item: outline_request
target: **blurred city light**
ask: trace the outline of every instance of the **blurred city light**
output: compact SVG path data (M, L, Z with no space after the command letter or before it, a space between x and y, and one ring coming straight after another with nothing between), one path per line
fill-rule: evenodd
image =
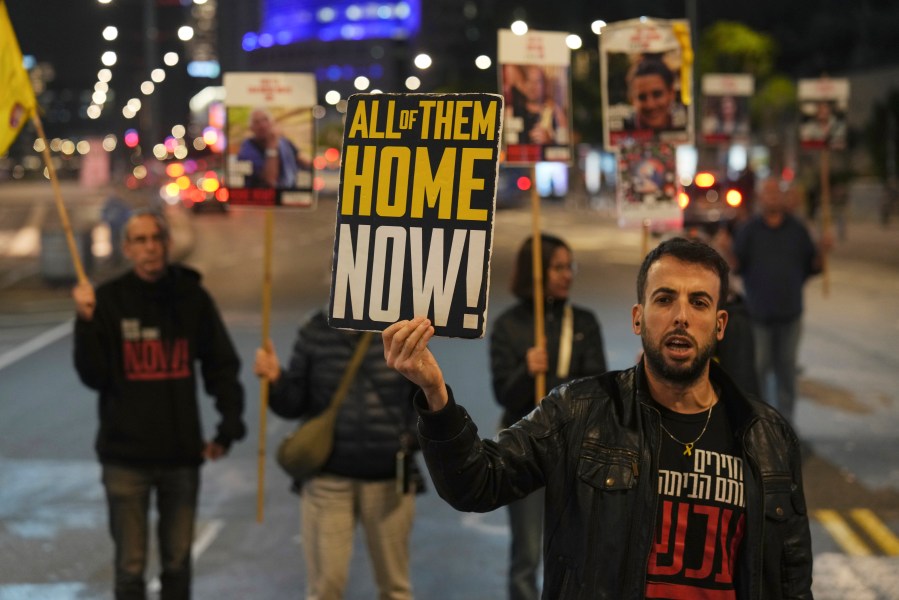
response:
M325 95L325 100L328 104L335 105L340 101L341 97L339 92L335 90L329 90Z
M419 89L421 85L421 82L419 78L415 76L410 76L406 78L405 83L406 88L412 91Z
M107 51L102 54L101 58L101 62L107 67L115 65L117 61L117 54L113 51Z
M173 66L179 63L179 57L177 53L173 52L167 52L163 58L164 63L168 66Z
M524 35L529 30L527 25L524 21L518 20L511 24L510 28L514 35Z
M607 24L604 20L596 20L591 23L591 29L594 34L599 35L601 34L602 30Z
M118 29L114 26L108 26L104 28L102 34L104 39L108 41L112 41L118 38Z
M370 81L367 77L363 76L358 76L354 81L354 87L359 90L366 90L370 85Z
M186 132L186 128L182 124L177 124L172 127L171 131L172 135L176 138L183 138Z
M424 53L419 53L414 59L414 63L417 68L421 69L425 69L429 68L432 64L432 60L429 55Z
M583 44L581 37L575 34L569 34L566 38L566 44L569 49L574 50L581 48Z
M110 69L106 68L99 70L97 74L97 79L101 82L108 83L112 77L112 73Z
M153 82L158 83L162 82L165 78L165 71L160 68L156 68L151 72L150 77Z
M140 87L142 94L149 95L153 93L155 89L154 83L150 81L143 81Z
M188 26L183 26L178 29L178 36L180 40L184 41L188 41L192 39L194 35L194 31L192 27Z
M139 143L139 136L138 132L134 129L129 129L125 131L124 138L125 145L130 148L136 147Z
M475 64L479 69L484 70L489 69L492 64L491 58L485 55L479 55L475 60Z

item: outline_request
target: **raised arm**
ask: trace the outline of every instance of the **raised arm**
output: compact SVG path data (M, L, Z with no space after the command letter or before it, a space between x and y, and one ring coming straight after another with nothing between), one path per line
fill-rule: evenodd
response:
M385 358L388 366L396 370L422 389L431 411L437 411L445 407L448 402L448 396L442 372L435 358L428 348L428 342L434 334L434 329L427 318L417 317L409 321L400 321L390 326L382 332Z

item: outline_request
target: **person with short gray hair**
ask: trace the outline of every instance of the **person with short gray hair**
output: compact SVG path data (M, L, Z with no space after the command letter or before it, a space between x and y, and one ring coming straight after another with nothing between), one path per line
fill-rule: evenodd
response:
M110 533L115 546L114 587L116 600L146 599L145 574L149 539L148 522L151 498L155 495L157 509L162 598L185 600L191 596L191 552L200 481L199 467L204 460L217 460L227 453L232 443L245 437L243 389L238 378L240 361L211 296L200 284L200 274L188 267L169 264L170 230L162 213L144 210L134 212L126 224L123 251L133 267L128 272L95 288L90 282L79 283L73 290L76 313L74 337L74 364L82 382L99 393L99 425L95 446L101 465L108 508ZM206 392L215 398L215 405L221 417L214 434L205 441L196 391L198 375L202 378Z

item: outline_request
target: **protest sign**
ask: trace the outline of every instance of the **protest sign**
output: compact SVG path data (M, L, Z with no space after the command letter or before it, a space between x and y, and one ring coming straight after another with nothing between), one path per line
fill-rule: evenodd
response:
M229 203L233 205L266 207L283 206L310 208L315 205L316 195L313 184L314 130L313 108L317 101L315 75L302 73L225 73L223 77L227 118L227 133L226 182L229 192Z
M500 82L506 111L503 128L505 143L505 161L511 164L533 164L539 161L571 162L570 101L570 50L565 41L567 33L530 30L522 35L516 35L510 30L498 30L498 58L500 65Z
M607 150L616 148L631 139L637 142L661 142L673 144L693 144L692 112L686 109L691 102L693 52L690 41L688 21L642 18L608 24L603 29L600 41L602 103L606 122L604 143Z
M680 229L682 222L682 211L677 202L676 160L675 148L670 144L655 142L640 142L628 140L619 147L618 158L618 178L617 199L619 223L622 227L632 227L651 222L654 228L663 230Z
M702 140L708 144L729 144L735 141L748 142L750 131L750 99L754 91L754 77L749 74L733 74L712 73L702 76L703 114L701 121Z
M329 318L332 327L361 330L382 330L397 320L427 315L433 322L437 335L469 338L482 337L485 329L503 101L501 96L493 94L355 94L348 99L337 208Z
M801 118L799 133L802 148L809 149L845 149L847 141L847 117L850 87L848 79L834 79L826 77L817 79L799 79L798 96Z

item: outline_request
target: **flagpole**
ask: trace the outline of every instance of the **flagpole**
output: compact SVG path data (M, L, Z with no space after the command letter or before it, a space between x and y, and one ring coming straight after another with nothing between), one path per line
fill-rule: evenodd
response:
M42 124L37 110L33 110L31 117L38 134L38 138L42 141L42 153L52 185L56 205L65 234L67 243L79 284L83 284L88 282L77 248L69 218L62 197L61 190Z

